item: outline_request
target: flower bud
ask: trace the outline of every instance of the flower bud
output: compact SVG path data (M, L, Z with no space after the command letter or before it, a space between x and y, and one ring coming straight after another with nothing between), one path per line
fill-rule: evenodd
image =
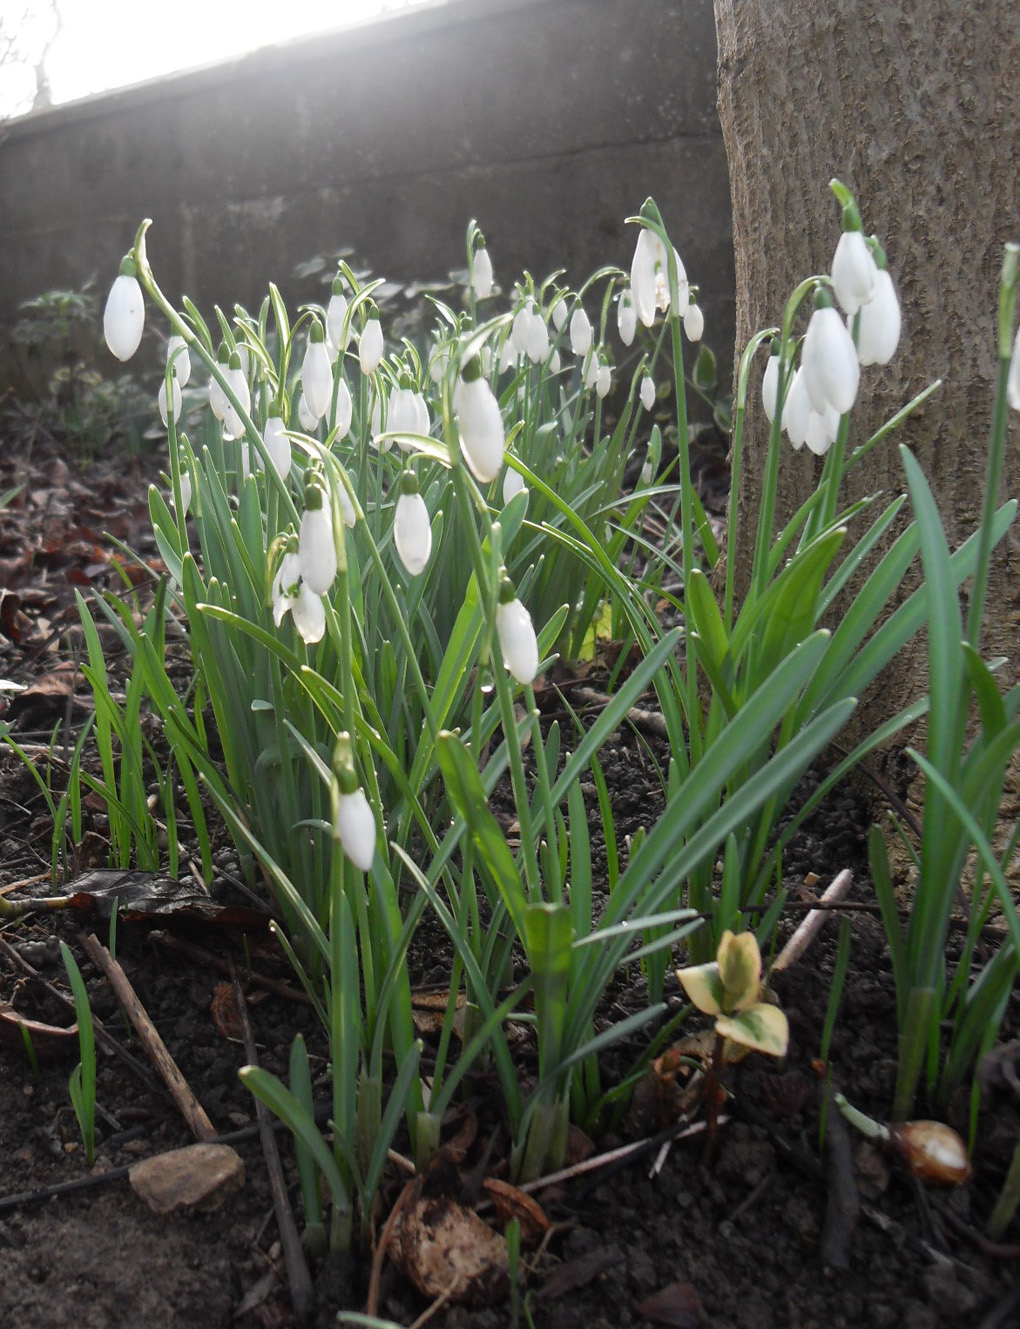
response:
M298 547L302 577L312 591L317 595L324 595L329 591L337 572L337 557L330 505L327 497L320 488L311 484L306 490L306 506L300 524Z
M841 306L848 315L853 315L873 297L876 278L876 267L858 220L857 229L844 230L837 245L832 265L831 274L834 292Z
M348 302L344 291L342 279L338 276L333 282L331 296L326 309L325 339L331 360L335 360L336 356L342 351L346 351L351 335L350 323L344 336L344 326L348 308Z
M175 334L170 337L168 342L166 359L168 364L171 364L179 384L182 389L186 386L190 379L192 366L189 349L185 340L182 336Z
M640 399L643 406L646 411L651 411L656 401L656 390L655 383L649 375L645 374L642 378L639 391Z
M617 310L617 322L618 330L621 340L626 346L630 346L633 342L636 332L637 317L630 288L626 286L620 294Z
M704 316L702 311L696 303L689 303L685 312L683 321L685 334L692 343L700 342L704 329Z
M568 308L566 298L564 294L560 294L555 301L551 309L550 313L553 324L557 332L561 332L567 320Z
M484 245L475 252L473 257L471 277L471 284L477 299L485 299L491 294L493 286L493 271L491 259Z
M366 873L370 871L375 856L376 842L376 824L373 812L363 789L359 787L352 792L340 792L336 798L333 825L334 834L344 853L359 870Z
M860 365L852 338L826 292L820 290L816 295L816 306L811 316L801 351L801 365L812 407L821 413L829 404L842 415L852 409L859 385Z
M766 416L770 423L774 420L777 406L780 353L780 346L777 338L773 338L770 349L770 354L762 382L762 401Z
M383 336L378 310L373 307L359 339L359 363L364 374L371 374L377 369L382 359L384 347Z
M232 355L225 375L228 387L246 414L250 411L251 402L250 391L239 353L235 351ZM245 428L238 410L228 396L224 392L223 415L224 436L230 438L240 438L244 433Z
M395 507L394 520L394 543L399 557L410 576L418 576L427 565L432 549L432 531L427 507L418 489L417 479L412 472L405 472L401 479L399 496Z
M144 304L142 291L136 275L136 265L129 255L121 263L120 271L111 288L104 311L104 336L110 350L121 362L130 359L138 349L144 327Z
M499 473L503 464L505 441L505 431L499 405L488 383L480 374L480 365L474 362L466 366L456 385L453 403L460 435L461 449L465 460L474 477L481 483L490 483Z
M901 328L901 317L900 306L890 274L884 267L877 271L872 299L860 307L857 349L859 365L887 364L891 359L898 345ZM848 314L848 328L852 328L853 316Z
M501 601L496 610L496 625L504 666L517 681L523 684L530 684L537 674L539 661L537 640L531 616L520 600L514 597L513 586L505 580L501 593Z
M333 380L331 358L325 343L321 325L314 321L307 343L301 371L302 389L307 408L318 420L325 416L330 406L333 389Z
M286 479L290 471L292 459L291 443L285 432L286 427L282 418L275 415L267 419L263 434L263 442L272 463L281 479Z
M167 405L167 396L165 379L160 385L157 398L158 407L163 425L168 427L168 418L171 414L175 422L179 419L182 403L182 395L180 385L176 375L172 379L172 392L171 397L172 411L168 412Z
M592 344L593 331L591 323L583 307L578 306L571 315L569 332L571 349L575 355L582 357L586 355Z

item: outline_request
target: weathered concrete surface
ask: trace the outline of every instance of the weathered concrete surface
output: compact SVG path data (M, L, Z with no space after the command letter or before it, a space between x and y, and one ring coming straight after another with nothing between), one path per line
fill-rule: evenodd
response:
M559 266L576 282L607 261L628 265L634 234L622 221L654 194L692 280L701 284L708 342L728 361L733 339L733 272L726 163L716 112L713 0L451 0L446 4L400 13L371 26L270 48L238 61L25 117L8 125L0 139L0 328L9 327L19 301L51 288L77 286L94 273L105 288L142 217L154 218L148 250L162 287L173 300L186 291L207 313L215 303L256 307L273 279L290 302L322 296L321 284L292 275L301 261L349 246L375 271L399 280L431 279L464 265L464 228L476 216L486 233L498 280L512 281L524 267L540 278Z

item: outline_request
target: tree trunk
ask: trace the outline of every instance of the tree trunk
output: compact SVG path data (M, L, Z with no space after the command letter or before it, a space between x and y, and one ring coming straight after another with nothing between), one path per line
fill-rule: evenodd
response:
M985 0L975 6L954 0L804 0L780 5L771 0L715 0L719 61L719 110L730 173L735 251L737 351L759 327L779 322L787 296L804 276L828 271L839 233L839 209L826 184L836 175L857 195L866 233L878 233L901 298L904 322L899 350L889 366L864 369L849 447L853 448L932 379L943 379L941 391L851 474L851 496L905 488L895 442L909 443L928 475L953 549L974 529L981 508L995 369L998 285L1004 242L1020 239L1020 7L1015 0ZM1015 527L998 550L989 589L983 652L1013 656L1003 675L1015 682L1020 536ZM765 355L752 376L740 491L731 500L741 521L736 586L746 585L768 435L757 389ZM881 689L880 709L864 708L864 723L891 714L917 692L923 648L919 643L894 663ZM791 449L782 457L777 508L779 521L790 515L813 489L822 463ZM1017 417L1012 413L1004 493L1020 494Z

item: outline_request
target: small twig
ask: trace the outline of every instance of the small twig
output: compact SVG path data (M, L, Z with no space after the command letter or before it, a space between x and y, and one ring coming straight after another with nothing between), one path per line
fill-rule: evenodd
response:
M850 889L853 878L849 869L843 869L833 880L821 897L820 908L813 909L807 913L776 959L772 967L772 973L784 971L797 961L814 941L826 920L826 910L840 902Z
M165 1086L153 1079L143 1064L122 1047L107 1031L99 1019L93 1015L93 1022L96 1039L104 1049L120 1058L155 1095L162 1096L165 1092ZM48 994L70 1013L76 1013L73 1001L47 980L4 939L0 936L0 951L32 979L41 985Z
M301 1323L311 1317L315 1307L315 1293L288 1197L283 1170L268 1108L256 1097L256 1113L290 1290L292 1309ZM243 991L237 977L235 966L231 960L230 967L235 1001L247 1059L250 1065L258 1065L256 1044Z
M121 966L92 933L82 943L89 956L106 976L133 1026L150 1060L163 1079L193 1133L199 1141L211 1141L216 1135L216 1130L179 1069L141 1003Z
M860 1199L857 1186L847 1123L834 1102L834 1089L831 1085L825 1090L829 1108L826 1119L827 1191L826 1207L821 1244L822 1265L830 1268L842 1270L849 1268L851 1243L860 1211Z
M232 963L205 948L183 940L170 933L156 931L151 934L151 939L166 948L232 977ZM255 971L248 971L246 976L250 983L275 995L296 1003L308 1005L310 1000L305 992L294 988L283 982L270 978Z
M421 1179L416 1177L408 1181L402 1188L383 1227L373 1256L366 1302L366 1315L373 1318L377 1313L383 1264L391 1236L403 1210L412 1195L416 1198L421 1195Z

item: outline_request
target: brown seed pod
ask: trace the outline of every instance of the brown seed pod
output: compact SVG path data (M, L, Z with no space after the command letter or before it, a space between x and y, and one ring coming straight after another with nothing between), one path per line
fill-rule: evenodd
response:
M961 1185L969 1179L972 1169L966 1146L958 1134L947 1125L933 1121L916 1121L888 1127L890 1146L911 1174L927 1182L942 1185Z

